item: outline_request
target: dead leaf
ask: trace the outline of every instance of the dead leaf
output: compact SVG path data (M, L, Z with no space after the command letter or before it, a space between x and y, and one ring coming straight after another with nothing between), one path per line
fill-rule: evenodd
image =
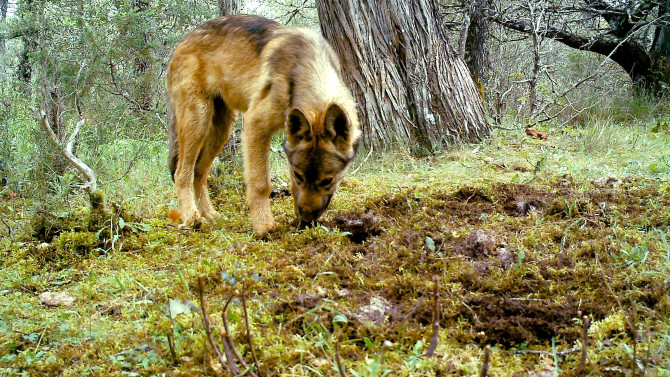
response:
M547 140L548 138L547 134L543 132L540 132L533 128L526 128L526 134L536 139L543 140Z

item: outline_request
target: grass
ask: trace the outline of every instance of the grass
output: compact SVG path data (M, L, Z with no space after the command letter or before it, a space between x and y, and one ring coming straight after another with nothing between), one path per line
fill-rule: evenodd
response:
M204 276L208 311L218 346L224 306L233 342L249 364L254 365L246 334L244 306L263 375L335 376L338 357L351 376L384 376L479 375L485 345L492 345L489 376L524 376L540 373L570 375L580 364L580 328L579 311L590 318L587 374L611 376L638 375L670 376L670 300L668 296L670 201L670 145L667 132L652 132L653 125L612 126L603 122L579 128L548 129L549 141L532 140L522 132L497 130L489 140L420 159L393 152L361 153L353 168L361 168L345 180L320 226L302 231L295 230L291 197L274 198L273 211L280 228L264 241L251 233L239 163L221 163L221 173L212 179L212 197L223 218L196 231L177 231L167 218L167 211L176 205L160 142L149 142L128 173L124 174L139 145L128 140L102 147L97 166L104 167L103 187L110 211L96 221L80 196L71 194L74 176L54 184L59 197L30 198L8 189L2 193L3 235L0 246L0 375L214 375L225 371L213 355L199 314L198 277ZM431 338L435 279L440 280L438 344L434 358L424 357ZM77 299L72 307L41 305L38 295L44 291L63 292ZM272 154L272 173L287 181L285 161ZM596 180L614 175L623 181L611 188ZM37 202L49 203L36 213Z

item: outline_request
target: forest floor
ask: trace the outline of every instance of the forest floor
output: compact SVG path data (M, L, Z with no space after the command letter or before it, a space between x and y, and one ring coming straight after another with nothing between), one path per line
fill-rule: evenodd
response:
M264 240L251 233L241 171L231 166L211 179L212 196L222 218L197 230L177 230L169 219L169 200L147 212L140 199L108 201L104 214L96 214L82 204L58 212L39 208L19 193L5 190L1 199L4 237L0 243L0 375L131 375L226 375L231 367L261 376L480 376L486 363L489 376L539 376L569 375L618 376L670 376L670 145L668 131L643 125L570 128L550 131L548 140L537 140L520 131L497 130L490 140L418 160L401 154L381 156L362 152L354 167L363 167L346 178L319 226L300 231L294 225L292 198L279 189L272 205L279 228ZM238 350L222 367L210 344L213 340L223 355ZM203 298L210 328L208 335L202 317ZM163 187L165 198L171 198L172 186Z

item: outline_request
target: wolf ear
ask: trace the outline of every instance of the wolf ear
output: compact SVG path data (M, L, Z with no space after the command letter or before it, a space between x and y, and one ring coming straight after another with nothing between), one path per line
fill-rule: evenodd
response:
M312 137L311 125L302 111L298 108L293 108L288 114L286 123L287 139L291 145L295 145L302 141L310 141Z
M324 120L324 129L326 137L332 139L334 143L338 146L346 143L349 137L350 131L350 121L346 112L337 104L331 104L328 108Z

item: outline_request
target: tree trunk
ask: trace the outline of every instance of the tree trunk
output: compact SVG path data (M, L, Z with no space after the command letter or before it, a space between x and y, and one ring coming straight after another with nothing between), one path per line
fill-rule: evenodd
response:
M666 0L664 4L659 5L658 14L659 20L662 20L657 25L651 50L651 54L654 70L657 74L658 77L656 82L665 83L665 90L670 90L670 0Z
M486 45L488 29L488 21L485 15L486 9L491 6L491 0L471 0L469 11L469 23L467 30L464 47L464 59L483 98L484 90L482 82L485 78L485 74L489 64L488 57L488 50Z
M218 4L219 12L220 16L226 16L230 15L237 14L241 11L242 7L242 0L217 0Z
M33 2L33 0L24 0L19 3L18 12L22 20L26 25L25 31L21 36L23 43L23 48L19 55L19 60L17 68L17 75L26 85L29 85L32 77L31 55L36 51L37 51L38 43L37 12L37 7Z
M361 125L365 142L376 147L398 142L407 144L412 153L421 154L454 142L479 140L489 135L490 127L486 120L478 91L465 64L446 42L437 9L437 2L429 0L381 0L371 5L366 1L356 0L329 1L316 0L322 32L341 59L344 78L359 104Z
M135 109L139 116L143 118L142 110L146 111L151 110L153 95L152 87L155 79L152 73L152 61L149 40L149 30L146 29L137 31L142 33L142 42L137 46L138 52L134 60L134 73L138 80L137 85L137 95L136 97L139 108ZM133 10L136 14L143 15L149 8L150 0L133 0Z
M8 0L0 0L0 22L4 23L7 14L8 8ZM0 53L4 52L5 48L5 39L0 36Z

